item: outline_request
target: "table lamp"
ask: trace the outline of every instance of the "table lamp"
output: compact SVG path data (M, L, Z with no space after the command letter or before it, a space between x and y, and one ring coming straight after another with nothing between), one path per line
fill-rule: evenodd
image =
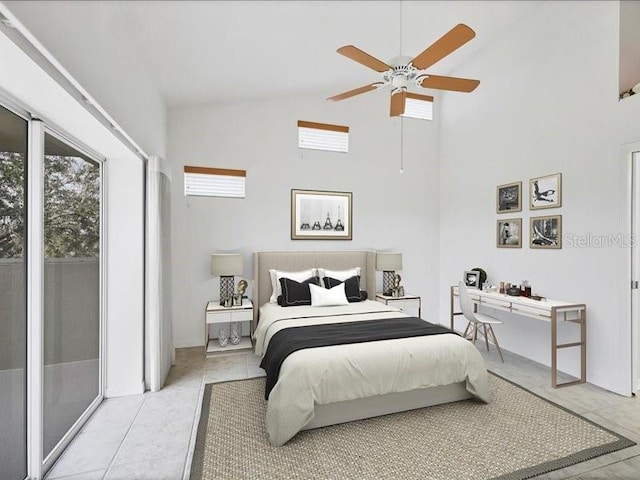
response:
M395 271L402 270L402 253L392 253L380 252L376 254L376 271L383 271L383 295L391 295L394 281Z
M211 274L220 277L220 305L228 306L232 306L232 298L234 290L234 276L239 275L243 273L243 254L213 254L211 257Z

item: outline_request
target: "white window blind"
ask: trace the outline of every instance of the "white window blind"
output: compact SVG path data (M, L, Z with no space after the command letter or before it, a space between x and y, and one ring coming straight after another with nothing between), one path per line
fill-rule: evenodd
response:
M433 99L429 100L418 99L408 95L405 102L405 113L401 116L426 120L433 120Z
M299 148L312 149L339 152L348 152L349 140L349 127L343 126L303 121L298 121Z
M245 198L245 190L246 170L241 170L184 166L184 196L207 196L222 197Z
M391 101L391 116L399 116L427 120L433 120L433 97L431 96L416 94L408 92L400 92L393 95Z

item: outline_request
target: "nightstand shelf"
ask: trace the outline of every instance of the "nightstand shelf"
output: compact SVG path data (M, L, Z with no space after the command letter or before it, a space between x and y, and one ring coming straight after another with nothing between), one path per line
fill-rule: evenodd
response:
M252 343L250 337L242 337L240 343L236 345L234 345L229 342L225 347L220 347L219 343L217 338L209 338L206 351L207 354L218 353L224 353L233 351L244 350L252 350Z
M206 355L213 354L220 354L241 351L251 350L253 346L251 340L251 323L253 319L253 304L249 299L241 306L225 307L214 301L208 302L205 311L205 335ZM241 341L237 345L233 345L230 340L224 348L219 345L217 334L219 328L226 327L228 335L230 332L230 327L232 323L239 323L241 326Z
M392 306L399 309L408 315L415 317L421 318L421 297L409 294L401 297L396 297L385 295L381 293L376 293L376 301Z

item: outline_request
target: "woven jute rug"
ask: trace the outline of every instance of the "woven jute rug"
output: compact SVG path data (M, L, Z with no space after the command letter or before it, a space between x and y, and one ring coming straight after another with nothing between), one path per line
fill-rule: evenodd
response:
M281 448L269 445L265 427L264 378L236 381L206 385L191 472L191 480L254 479L478 479L525 479L631 446L635 443L499 377L490 374L491 404L468 400L312 430L301 432Z

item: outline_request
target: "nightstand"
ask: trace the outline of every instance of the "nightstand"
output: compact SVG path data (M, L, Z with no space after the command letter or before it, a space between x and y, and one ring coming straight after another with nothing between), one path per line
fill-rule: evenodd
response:
M376 301L392 306L399 309L408 315L415 317L421 318L421 297L409 294L402 297L396 297L384 295L380 293L376 293Z
M253 317L253 305L251 300L244 300L242 306L225 307L214 301L208 302L205 311L205 332L206 354L221 353L246 350L252 350L251 334L250 330ZM242 329L242 335L240 343L236 345L231 344L231 340L224 348L220 346L218 340L218 329L224 325L230 333L230 325L235 322L241 323Z

